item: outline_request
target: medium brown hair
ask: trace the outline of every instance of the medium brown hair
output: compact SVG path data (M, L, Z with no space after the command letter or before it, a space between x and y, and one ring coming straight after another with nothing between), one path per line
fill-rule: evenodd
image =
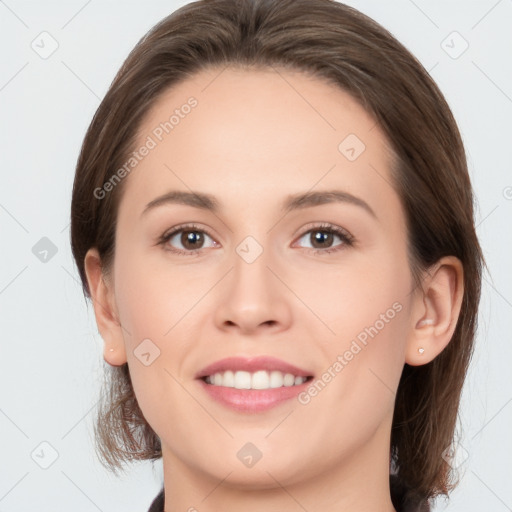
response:
M454 334L446 349L429 364L413 367L405 364L397 392L391 436L391 460L394 473L410 502L448 493L454 486L454 473L444 454L453 444L461 392L472 353L476 327L483 260L474 226L473 197L462 140L447 102L426 70L413 55L379 24L353 8L331 0L201 0L185 5L155 25L136 45L113 80L88 129L77 164L71 208L71 237L72 249L86 296L90 296L84 268L84 258L88 248L97 247L106 273L110 267L115 246L116 217L125 179L101 199L96 198L94 190L102 187L124 163L134 146L143 117L166 90L204 69L231 67L290 69L319 77L349 93L373 117L386 135L395 157L392 173L394 188L400 197L406 215L410 265L415 279L444 255L454 255L462 261L464 272L464 292L462 306ZM161 458L161 442L145 419L136 401L127 365L106 368L107 383L95 426L97 448L103 463L115 472L127 461Z

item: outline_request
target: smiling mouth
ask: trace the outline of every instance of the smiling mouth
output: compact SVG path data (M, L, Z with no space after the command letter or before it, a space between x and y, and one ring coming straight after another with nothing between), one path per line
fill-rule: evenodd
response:
M214 386L232 388L239 390L263 390L299 386L313 379L313 376L297 376L291 373L286 373L276 370L272 371L260 370L254 372L242 371L234 371L229 370L202 377L201 378L205 383Z

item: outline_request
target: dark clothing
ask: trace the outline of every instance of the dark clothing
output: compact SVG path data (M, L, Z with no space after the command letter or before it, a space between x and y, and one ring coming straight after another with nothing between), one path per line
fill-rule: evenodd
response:
M154 500L151 505L148 511L149 512L164 512L164 489L161 490L161 491Z
M405 500L405 489L396 479L393 475L390 478L390 486L392 503L397 512L430 512L430 507L427 501L423 501L419 503L415 503ZM148 512L164 512L164 489L162 489L149 508Z

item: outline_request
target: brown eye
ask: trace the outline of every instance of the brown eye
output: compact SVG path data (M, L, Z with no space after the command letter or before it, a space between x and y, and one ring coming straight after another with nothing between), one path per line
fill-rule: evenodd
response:
M194 226L181 226L174 229L170 232L162 236L159 243L165 246L167 250L181 254L193 255L205 248L205 244L210 240L210 247L215 247L217 244L205 231Z
M311 248L316 253L329 253L341 250L345 247L353 244L352 236L345 230L334 225L326 224L327 225L317 226L309 230L302 235L301 239L305 238L311 244ZM337 237L342 242L333 246Z
M194 250L200 248L204 242L204 237L202 233L198 231L181 230L180 242L185 249Z
M309 232L313 235L310 239L313 243L313 247L318 248L326 248L326 246L330 246L332 244L335 234L325 231L315 231L317 230Z

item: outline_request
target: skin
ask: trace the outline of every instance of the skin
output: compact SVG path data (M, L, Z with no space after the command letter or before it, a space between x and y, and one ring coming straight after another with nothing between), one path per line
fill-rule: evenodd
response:
M199 103L138 165L126 179L118 214L115 257L110 275L103 271L97 251L91 248L85 260L98 326L105 343L104 358L111 366L128 362L137 399L145 417L162 441L166 511L262 511L393 511L389 488L389 442L395 394L404 364L418 365L430 362L445 348L453 334L462 298L462 267L455 257L445 257L425 273L421 287L415 287L408 264L405 218L400 199L391 184L390 153L385 137L373 119L347 93L317 78L286 70L244 70L227 68L204 71L166 92L150 110L139 129L140 146L151 132L192 95ZM306 406L294 399L260 414L235 412L211 400L194 378L196 372L216 360L230 356L271 355L310 371L318 379L351 345L352 341L398 302L402 308ZM289 194L338 188L366 201L376 216L349 202L323 204L283 214L280 207ZM148 203L172 189L213 194L222 206L218 213L180 204L164 204L141 215ZM163 245L157 243L161 235L177 225L193 222L206 231L199 255L175 254L168 249L194 250L179 234ZM348 245L338 237L314 244L321 222L339 226L351 234L355 243ZM355 134L367 146L357 159L350 161L337 148L348 134ZM249 264L235 250L248 235L254 238L264 251ZM237 452L249 441L264 454L254 466L248 469L237 457ZM148 367L133 352L148 337L161 353Z

